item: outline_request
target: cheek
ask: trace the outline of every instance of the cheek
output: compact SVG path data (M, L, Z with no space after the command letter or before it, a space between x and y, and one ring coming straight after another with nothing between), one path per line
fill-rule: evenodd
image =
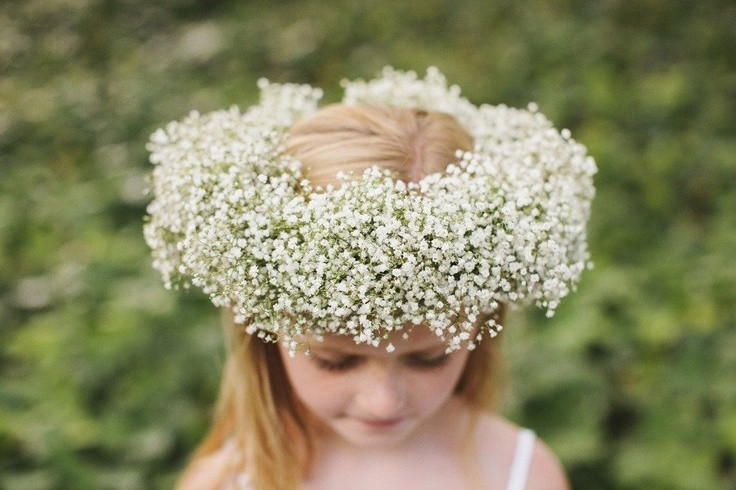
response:
M297 398L315 413L326 415L341 410L348 395L343 384L339 380L335 380L321 372L306 358L291 358L284 361L287 377Z

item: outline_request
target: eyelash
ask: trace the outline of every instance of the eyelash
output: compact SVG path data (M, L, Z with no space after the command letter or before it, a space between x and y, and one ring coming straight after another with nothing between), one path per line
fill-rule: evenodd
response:
M311 357L317 366L321 369L333 372L346 371L358 364L359 358L355 356L349 356L335 360L328 360L312 355Z
M441 367L445 365L449 359L449 354L443 353L438 356L430 358L419 357L415 358L411 358L410 364L418 368L423 369L430 369L437 368Z
M335 372L345 372L356 366L363 360L358 356L348 356L334 360L329 360L312 355L311 357L317 367L326 371ZM449 359L449 355L445 353L438 356L430 358L416 357L409 357L406 362L409 366L414 368L428 370L440 368L446 364Z

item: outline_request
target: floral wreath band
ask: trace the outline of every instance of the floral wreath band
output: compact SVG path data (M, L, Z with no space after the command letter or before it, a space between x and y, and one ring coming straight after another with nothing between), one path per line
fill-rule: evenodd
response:
M460 152L445 172L432 174L415 183L401 182L386 169L368 168L362 176L339 175L340 187L315 188L302 176L300 163L283 152L283 143L292 124L315 112L323 91L306 85L274 84L260 79L261 100L242 114L237 107L204 115L195 112L154 132L147 147L151 153L153 194L143 235L153 252L153 267L161 273L166 287L193 285L202 289L216 306L229 307L246 330L267 340L282 339L294 348L297 339L308 332L319 338L326 333L352 335L357 343L381 344L390 332L423 323L445 340L450 351L464 345L472 349L485 331L493 335L502 327L491 314L501 305L538 304L551 316L562 298L574 289L583 270L590 265L585 231L594 192L595 161L567 130L557 131L532 103L527 110L498 106L472 104L433 67L424 78L387 67L378 78L368 81L343 81L345 103L404 107L449 113L474 137L475 145L472 152Z

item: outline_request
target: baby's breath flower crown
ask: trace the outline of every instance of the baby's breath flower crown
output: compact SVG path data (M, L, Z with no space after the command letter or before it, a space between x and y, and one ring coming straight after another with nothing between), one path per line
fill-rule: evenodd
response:
M204 115L196 112L153 133L150 142L154 195L144 233L166 287L195 285L203 290L216 306L229 307L250 334L292 342L307 331L319 337L329 332L354 336L355 342L379 345L389 332L426 324L453 349L466 345L471 349L484 331L493 336L501 327L490 314L502 303L512 306L533 303L553 313L560 300L572 290L589 262L586 235L596 165L583 146L572 139L567 129L560 132L531 103L528 110L472 104L433 67L422 80L414 73L386 69L372 81L344 81L344 103L407 107L449 113L475 138L474 151L460 152L444 173L431 174L415 184L398 181L386 170L371 167L361 176L339 175L340 187L315 188L301 176L300 163L284 153L283 146L290 125L316 111L322 91L307 85L259 83L262 100L242 114L237 107ZM490 318L476 333L479 318Z

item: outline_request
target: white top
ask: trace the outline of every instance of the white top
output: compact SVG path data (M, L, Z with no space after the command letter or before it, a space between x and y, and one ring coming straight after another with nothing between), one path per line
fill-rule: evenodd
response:
M507 490L525 490L536 437L533 431L527 428L523 428L519 430L514 456L509 475L509 479L507 485ZM249 478L244 474L239 474L237 481L237 488L240 490L253 490Z
M507 490L524 490L526 483L533 452L535 440L535 435L533 431L523 427L519 432L513 461L511 467L507 486Z

